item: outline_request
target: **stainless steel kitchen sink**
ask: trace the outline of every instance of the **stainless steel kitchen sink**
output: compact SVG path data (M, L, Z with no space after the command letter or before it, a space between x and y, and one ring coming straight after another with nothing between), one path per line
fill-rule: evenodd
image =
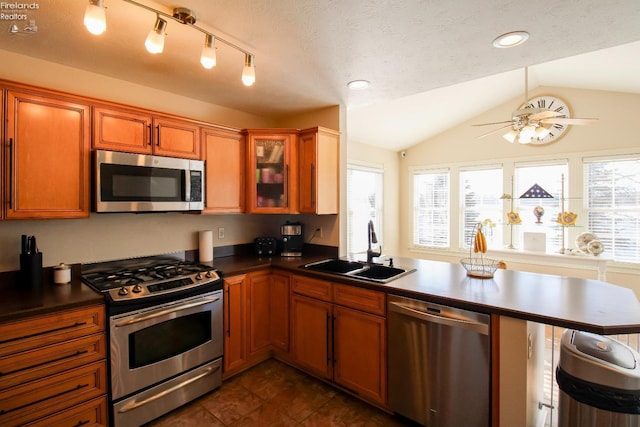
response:
M303 268L334 275L381 283L386 283L415 271L415 269L410 269L379 264L371 264L360 261L354 261L332 258L303 265Z

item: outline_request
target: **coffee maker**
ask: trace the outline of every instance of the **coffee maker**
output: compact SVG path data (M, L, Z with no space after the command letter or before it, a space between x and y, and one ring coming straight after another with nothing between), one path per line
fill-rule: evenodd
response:
M288 221L281 226L282 242L282 256L301 256L304 245L304 225L298 222L293 223Z

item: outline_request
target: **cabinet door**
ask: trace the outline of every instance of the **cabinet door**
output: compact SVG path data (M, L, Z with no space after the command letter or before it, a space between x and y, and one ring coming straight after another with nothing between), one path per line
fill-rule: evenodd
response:
M93 144L94 148L115 151L130 152L146 154L152 154L152 116L142 111L119 109L104 107L94 107Z
M272 345L277 349L285 352L289 352L289 333L290 291L289 276L285 273L272 273L271 277L270 304L270 336Z
M338 306L334 306L334 364L334 381L364 397L382 404L386 404L386 343L385 320L380 317Z
M254 133L250 131L248 135L248 142L249 150L247 170L247 204L246 208L249 213L297 213L297 162L292 154L294 153L296 140L296 132L276 134Z
M291 300L292 308L291 312L292 320L292 354L294 361L314 374L330 379L332 375L332 318L332 304L294 294Z
M299 209L301 213L338 214L339 196L339 133L323 128L315 128L300 132L298 146L299 174Z
M224 368L225 372L231 371L244 365L247 359L245 340L245 283L246 275L241 275L224 279L224 329L225 333L224 344Z
M33 93L23 93L16 91L7 91L6 132L8 142L5 171L7 175L5 193L6 218L73 218L88 217L90 204L89 195L90 182L89 178L90 156L90 106L65 99L59 99Z
M212 128L202 128L202 146L205 165L206 192L204 213L238 213L244 211L244 191L245 183L244 174L245 154L244 139L242 133Z
M156 155L195 159L200 159L200 129L198 125L190 121L164 117L156 117L153 122L154 130L154 145L153 150Z
M247 305L248 309L247 318L249 350L249 356L263 351L267 351L271 348L270 333L270 287L271 277L268 272L250 273L247 288Z

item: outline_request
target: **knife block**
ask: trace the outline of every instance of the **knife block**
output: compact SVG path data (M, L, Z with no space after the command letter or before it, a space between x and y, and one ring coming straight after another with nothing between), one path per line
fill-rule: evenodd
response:
M34 253L30 253L20 254L20 271L18 288L26 290L34 290L39 289L42 285L42 252L36 252Z

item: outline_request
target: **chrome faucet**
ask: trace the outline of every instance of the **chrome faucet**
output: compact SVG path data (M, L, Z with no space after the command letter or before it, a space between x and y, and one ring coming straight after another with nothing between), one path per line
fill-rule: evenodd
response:
M374 225L371 219L368 224L368 240L367 259L367 263L372 263L374 257L377 257L381 256L381 246L378 247L378 252L372 251L372 243L377 244L378 242L376 234L374 229Z

